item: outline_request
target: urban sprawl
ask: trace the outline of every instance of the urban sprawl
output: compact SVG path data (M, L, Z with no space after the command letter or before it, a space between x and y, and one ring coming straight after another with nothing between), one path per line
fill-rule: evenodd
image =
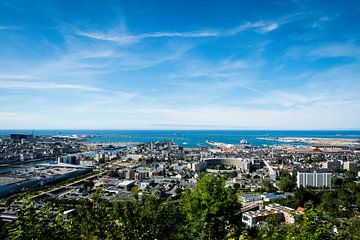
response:
M17 201L19 195L26 194L38 205L49 199L75 201L83 199L92 199L96 196L111 202L134 194L140 196L153 193L161 198L170 198L178 195L187 189L193 189L203 174L210 174L225 177L225 187L238 189L242 222L249 229L258 227L270 216L275 216L287 224L294 223L296 215L303 215L304 208L292 208L276 203L277 199L285 199L294 195L294 190L281 183L281 173L288 173L297 188L332 189L334 179L341 179L352 173L356 178L360 177L358 162L360 155L360 144L358 140L320 139L268 139L279 141L279 145L258 147L252 146L245 140L239 139L239 144L230 144L207 141L208 147L188 148L176 145L173 141L166 141L130 144L89 143L80 136L34 136L30 134L12 134L0 137L0 194L1 200L0 218L2 223L13 221L21 215L23 205L21 201ZM293 146L290 142L303 142L309 144ZM69 208L63 215L70 214L74 209Z

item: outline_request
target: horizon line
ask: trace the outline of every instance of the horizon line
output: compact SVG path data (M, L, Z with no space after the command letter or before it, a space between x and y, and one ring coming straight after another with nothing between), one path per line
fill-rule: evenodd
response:
M262 128L256 129L257 128L251 129L240 129L242 128L237 129L233 128L209 129L159 129L100 129L102 128L94 129L86 129L66 128L62 129L52 128L39 129L21 128L17 129L13 128L9 128L7 129L0 129L0 131L360 131L360 128L356 129L302 129L260 129Z

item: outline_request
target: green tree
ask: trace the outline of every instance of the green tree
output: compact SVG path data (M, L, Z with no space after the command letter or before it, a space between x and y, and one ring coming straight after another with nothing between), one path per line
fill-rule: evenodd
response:
M347 220L349 221L342 222L339 224L338 225L338 234L336 234L335 239L347 239L360 240L360 217L359 215Z
M258 234L258 237L261 239L274 240L278 240L285 239L286 233L286 228L285 226L276 215L272 215L267 218L265 223L261 228Z
M24 239L24 240L37 239L48 239L50 236L55 239L60 237L62 233L59 227L55 232L54 226L58 226L54 222L54 217L58 215L59 211L54 212L50 210L54 207L48 204L47 204L38 210L34 207L34 203L26 199L24 203L23 213L17 220L5 225L3 229L0 237L3 239L19 240Z
M186 216L187 223L186 228L189 232L192 239L224 239L227 233L238 224L239 219L241 219L241 216L234 216L240 211L240 205L237 201L237 198L232 189L225 187L224 179L218 176L206 175L201 178L197 184L196 188L191 191L188 191L183 198L183 210Z
M337 217L339 212L339 199L338 201L336 192L331 191L331 192L324 192L321 198L321 202L319 206L319 210L320 209L328 214L333 217Z
M276 189L272 184L269 179L264 179L262 182L262 187L265 192L275 192L276 190Z
M281 191L288 192L292 192L295 186L293 179L293 177L288 173L283 173L281 176L279 183L279 187Z
M302 219L298 219L298 223L292 225L286 235L286 239L290 239L309 240L309 239L314 240L333 239L333 231L334 225L327 219L322 211L316 211L311 205L307 204L306 207L305 213Z

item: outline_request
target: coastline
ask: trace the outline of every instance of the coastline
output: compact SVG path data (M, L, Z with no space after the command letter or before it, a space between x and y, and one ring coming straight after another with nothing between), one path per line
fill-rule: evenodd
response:
M305 143L315 145L356 145L360 144L360 139L337 138L328 138L330 137L323 138L319 137L315 138L309 137L260 137L259 140L274 141L288 143Z

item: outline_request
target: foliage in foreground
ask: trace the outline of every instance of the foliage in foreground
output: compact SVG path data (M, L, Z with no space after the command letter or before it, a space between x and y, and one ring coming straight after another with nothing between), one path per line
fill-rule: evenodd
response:
M223 178L210 176L204 176L198 183L197 187L193 190L185 193L178 199L169 199L164 201L155 196L145 195L140 198L131 197L112 203L98 199L93 202L85 202L75 206L76 211L66 218L62 216L63 209L55 209L55 204L48 204L37 211L31 203L26 204L23 215L16 221L4 226L2 232L1 239L125 239L223 239L231 231L235 231L241 218L233 216L240 208L237 202L236 196L231 189L225 187Z
M245 230L239 238L240 239L249 239L286 240L294 240L292 239L301 240L336 240L347 239L360 240L360 216L355 216L350 219L336 219L328 217L324 212L315 209L311 206L308 205L303 216L297 218L296 224L286 225L283 223L278 222L276 218L271 218L266 221L258 231L249 232Z
M240 208L233 190L225 187L223 178L205 175L198 183L195 189L184 193L180 197L164 200L152 195L145 195L141 197L134 196L112 203L96 198L93 202L87 201L75 204L67 202L64 206L58 202L49 203L37 210L31 202L25 203L23 215L17 220L2 227L0 239L94 239L159 239L246 239L320 239L360 239L360 217L358 213L347 214L343 211L330 212L324 202L331 200L327 194L334 194L338 196L343 191L350 191L357 190L357 186L353 189L344 184L326 194L321 192L312 192L308 190L298 189L295 195L299 203L310 198L318 199L319 203L311 204L305 204L306 209L304 215L297 218L295 224L289 225L280 222L275 218L271 218L257 230L247 230L241 227L241 216L239 212ZM76 210L66 218L62 214L64 210L68 210L70 205Z

